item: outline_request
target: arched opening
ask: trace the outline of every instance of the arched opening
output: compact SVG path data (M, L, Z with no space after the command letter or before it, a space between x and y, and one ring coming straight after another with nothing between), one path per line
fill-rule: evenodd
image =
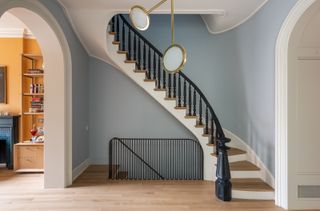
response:
M276 47L276 133L276 173L275 177L276 183L276 204L287 209L312 209L319 208L320 188L320 171L317 164L318 160L314 151L319 145L316 136L318 124L315 119L319 115L319 111L315 108L318 102L316 91L319 78L317 70L320 62L319 49L320 43L318 26L320 22L319 12L320 8L319 2L314 0L308 0L304 1L298 1L295 6L291 11L284 23L279 34Z
M45 172L44 179L44 188L58 188L69 186L72 182L72 145L71 108L72 104L71 97L71 56L67 41L61 28L49 11L42 4L32 1L1 1L0 15L7 11L11 13L23 22L33 33L37 39L41 49L45 63L45 68L46 72L44 77L45 89L45 117L44 115L46 139L45 145L44 168Z

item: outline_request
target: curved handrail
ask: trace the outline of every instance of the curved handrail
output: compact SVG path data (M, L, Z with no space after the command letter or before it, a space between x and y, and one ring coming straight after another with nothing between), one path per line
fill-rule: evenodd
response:
M218 137L217 138L225 139L225 135L220 123L211 105L207 99L198 86L187 77L184 73L180 72L178 74L183 78L196 90L199 95L203 100L208 108L216 125ZM162 58L163 58L163 54L151 43L139 32L133 27L131 25L121 13L119 16L126 25L131 30L141 39L150 47Z

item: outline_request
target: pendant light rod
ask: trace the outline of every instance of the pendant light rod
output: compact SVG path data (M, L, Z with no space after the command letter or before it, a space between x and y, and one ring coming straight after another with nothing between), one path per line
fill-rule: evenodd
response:
M174 26L174 0L171 0L171 44L173 45L175 41Z
M147 11L148 15L149 14L156 9L166 2L168 0L163 0L161 1Z

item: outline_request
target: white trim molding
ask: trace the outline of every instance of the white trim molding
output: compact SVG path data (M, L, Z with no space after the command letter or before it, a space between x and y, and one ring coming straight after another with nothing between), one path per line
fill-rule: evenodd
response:
M288 81L288 55L289 41L291 34L300 18L302 17L305 12L316 0L299 0L290 12L283 24L277 39L275 57L275 169L275 204L288 210L289 203L288 192L288 143L288 87L287 89Z
M0 38L20 38L31 39L35 39L35 38L31 32L26 29L20 28L0 28Z
M72 171L72 181L76 180L90 165L90 159L87 159L85 160L75 168Z
M209 33L214 34L214 35L223 33L231 30L241 25L246 22L258 12L268 1L269 0L264 0L264 2L256 8L252 12L248 14L248 16L244 18L239 22L235 24L228 27L226 27L222 29L214 29L216 28L218 24L216 22L215 24L215 19L219 18L219 17L223 18L227 13L228 12L224 11L220 13L212 13L208 15L199 13L197 14L201 14L201 17Z

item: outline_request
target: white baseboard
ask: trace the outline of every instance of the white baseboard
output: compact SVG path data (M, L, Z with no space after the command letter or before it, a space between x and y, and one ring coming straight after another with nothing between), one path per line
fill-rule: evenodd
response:
M74 181L76 179L89 167L90 163L90 159L88 158L75 168L73 169L72 174L72 180Z
M226 136L232 140L228 145L234 147L236 147L243 150L247 152L247 160L260 168L260 178L273 188L275 187L274 177L273 176L260 159L252 148L247 144L240 138L230 131L226 129L224 129L224 131L226 134Z

